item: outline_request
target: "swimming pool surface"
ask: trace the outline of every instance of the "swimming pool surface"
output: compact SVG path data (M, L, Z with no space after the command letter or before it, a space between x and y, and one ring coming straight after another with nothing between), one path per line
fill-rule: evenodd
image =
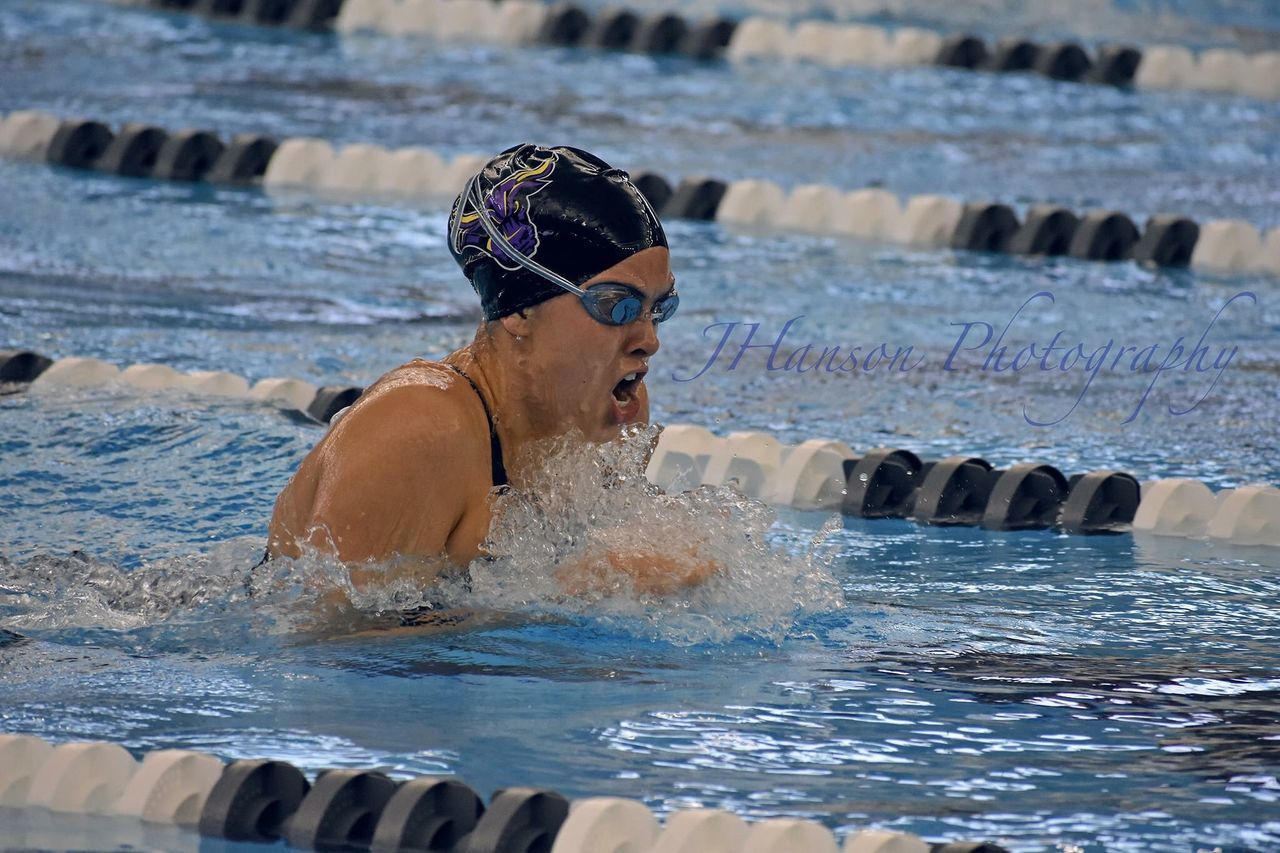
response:
M702 803L757 817L811 816L840 831L873 824L943 839L987 838L1017 849L1274 849L1280 846L1280 551L1198 541L929 527L845 518L820 537L831 514L736 505L741 525L767 530L774 556L742 555L725 586L685 601L594 608L517 594L499 578L475 603L493 614L459 632L351 636L360 623L317 624L296 606L315 567L251 575L275 495L322 431L267 405L108 389L0 396L0 625L30 639L0 646L0 731L290 760L302 768L379 767L401 774L454 773L482 792L513 783L641 799L660 812ZM1237 97L1128 92L1017 75L765 65L744 68L596 52L466 46L270 31L74 0L0 2L0 107L128 121L488 153L526 139L583 146L628 169L850 187L876 181L897 192L1115 208L1280 224L1280 105ZM1271 278L928 250L673 221L667 227L683 303L648 376L655 421L772 432L785 442L834 436L859 449L899 445L929 458L968 452L999 466L1037 460L1073 473L1105 468L1201 479L1216 489L1280 480L1280 283ZM109 360L363 385L412 356L439 357L469 340L478 317L475 297L444 248L445 207L137 181L0 158L0 345ZM1006 325L1009 343L1159 346L1204 337L1215 353L1237 347L1226 369L1152 377L1126 368L1098 373L983 368L987 349L954 350L967 323ZM758 350L730 371L728 354L703 370L729 323L759 323L758 343L795 319L785 345L912 346L918 369L837 374L768 369ZM1226 20L1244 45L1276 47L1280 12L1162 3L1166 35L1204 18ZM616 533L654 520L635 494L616 505ZM708 505L688 500L688 536L716 529ZM981 18L986 5L965 2L933 20L940 26ZM1110 20L1135 15L1128 3L1108 7Z

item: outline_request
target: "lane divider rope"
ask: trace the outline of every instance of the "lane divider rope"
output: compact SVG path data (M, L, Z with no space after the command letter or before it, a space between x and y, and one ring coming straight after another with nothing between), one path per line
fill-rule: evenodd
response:
M702 176L687 177L674 185L658 174L637 173L634 181L663 217L716 221L728 226L806 232L923 247L1040 256L1063 256L1096 261L1131 261L1161 267L1192 267L1216 272L1280 274L1280 225L1264 233L1244 220L1216 220L1200 223L1181 215L1155 214L1141 228L1124 212L1110 210L1075 211L1056 205L1032 205L1021 220L1011 206L995 201L961 201L944 195L924 194L902 199L887 189L870 187L847 191L827 185L801 185L787 191L772 181L748 179L729 182ZM213 132L190 129L171 133L151 125L127 124L115 131L101 122L26 110L0 119L0 155L45 161L53 165L155 179L263 185L269 192L295 188L357 196L452 199L487 158L477 154L460 154L448 160L425 146L391 150L374 144L354 143L337 150L327 141L304 137L278 141L264 135L244 134L225 143Z
M487 806L475 791L456 778L425 776L399 782L376 770L333 769L320 771L312 780L288 762L265 759L238 760L225 765L218 757L193 751L163 750L145 753L140 762L119 745L101 742L51 744L36 736L0 733L0 808L31 809L135 819L190 829L207 838L254 843L284 841L295 849L364 850L386 853L430 850L445 853L748 853L837 853L837 841L831 831L813 820L777 819L748 823L736 815L715 809L682 810L669 815L664 827L641 802L620 798L587 798L571 802L553 790L513 786L495 791ZM1003 848L990 842L951 842L932 845L912 834L870 828L846 834L842 853L1005 853Z
M835 67L936 65L973 71L1035 73L1057 80L1147 89L1172 89L1237 94L1264 99L1280 99L1280 51L1245 52L1231 48L1212 48L1196 52L1179 45L1103 44L1092 51L1072 40L1042 44L1017 35L991 43L972 33L943 34L915 27L884 28L868 24L805 20L793 23L757 15L741 20L720 17L690 20L669 11L646 14L623 8L606 8L596 12L568 3L547 4L533 0L199 0L121 0L132 5L198 13L249 24L336 30L341 33L371 31L394 36L421 36L512 44L538 43L657 54L677 54L705 60L811 62Z
M1098 470L1067 476L1051 465L1029 462L998 469L981 457L959 455L926 461L908 449L881 447L857 453L844 441L819 437L788 447L766 432L736 431L723 438L696 424L666 425L645 471L650 482L669 492L705 485L732 486L750 498L797 509L838 511L852 517L909 519L921 524L978 526L993 530L1055 529L1072 534L1139 533L1179 537L1198 537L1238 545L1280 547L1280 490L1268 484L1247 485L1214 494L1204 483L1184 478L1155 479L1144 484L1128 471ZM65 389L118 382L144 391L166 389L271 402L302 411L316 422L334 424L363 391L355 386L315 386L297 379L267 378L253 385L233 374L206 371L184 374L163 365L141 364L121 369L100 360L70 357L55 361L26 350L0 350L0 390L28 388L55 393Z

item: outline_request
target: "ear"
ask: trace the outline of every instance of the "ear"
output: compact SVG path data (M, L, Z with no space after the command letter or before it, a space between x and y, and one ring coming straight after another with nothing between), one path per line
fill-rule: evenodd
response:
M526 308L517 312L503 316L498 320L512 337L521 338L529 336L532 326L531 319L528 315Z

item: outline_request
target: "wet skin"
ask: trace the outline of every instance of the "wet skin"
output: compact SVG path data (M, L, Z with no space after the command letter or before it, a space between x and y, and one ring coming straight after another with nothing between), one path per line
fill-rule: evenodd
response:
M674 286L666 247L644 249L584 283L622 282L645 293L645 312L637 322L613 327L594 321L575 294L566 293L525 310L482 325L472 343L448 355L442 364L416 359L381 376L308 455L276 501L267 546L272 555L298 557L305 546L355 564L405 558L415 579L423 581L478 557L491 520L491 460L489 430L481 402L469 383L444 363L460 367L475 382L493 414L510 481L517 488L523 483L518 461L528 443L577 430L590 442L616 440L624 423L648 423L648 395L642 377L659 346L657 326L648 315L654 301ZM610 553L607 564L634 577L638 587L657 591L691 582L687 571L654 554L640 560ZM570 592L600 585L598 568L582 575L569 569L562 579ZM352 571L357 584L372 575ZM636 381L623 380L634 371Z

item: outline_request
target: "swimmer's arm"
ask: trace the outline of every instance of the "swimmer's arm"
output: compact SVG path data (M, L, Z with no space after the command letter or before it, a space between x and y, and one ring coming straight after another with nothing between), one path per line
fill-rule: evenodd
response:
M345 563L381 562L399 554L403 559L398 574L426 581L433 579L445 565L446 542L466 509L464 484L468 482L469 459L459 451L464 426L457 412L442 399L437 389L410 386L390 390L353 409L335 428L327 447L304 542L321 552L333 554ZM353 581L367 581L375 577L371 571L353 568ZM394 579L379 569L376 575L387 581Z
M627 593L658 595L672 595L701 585L726 570L719 561L701 556L694 545L669 551L608 549L602 554L587 555L557 567L555 575L562 589L569 595Z

